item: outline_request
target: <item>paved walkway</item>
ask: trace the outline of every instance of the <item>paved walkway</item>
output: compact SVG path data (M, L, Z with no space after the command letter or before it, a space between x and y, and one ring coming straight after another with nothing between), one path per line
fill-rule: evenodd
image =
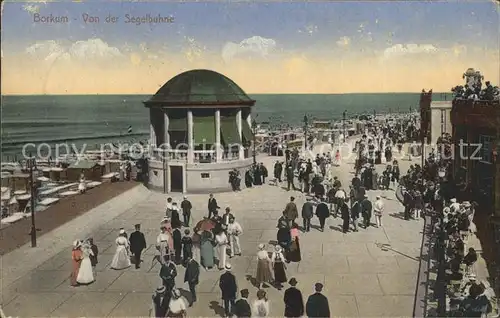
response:
M139 186L116 198L41 238L37 250L25 246L2 257L2 301L5 314L13 316L91 317L104 316L148 316L152 292L161 284L157 266L150 270L159 223L164 213L165 195L150 192ZM344 234L340 232L341 220L329 218L324 233L314 230L301 236L302 262L288 264L287 278L296 277L305 298L312 292L314 283L321 282L326 286L324 292L329 299L332 316L412 316L423 221L405 221L401 219L402 206L395 198L393 191L369 191L369 198L374 199L377 194L385 195L386 211L383 228L371 228L355 233ZM287 191L277 186L266 185L236 193L216 194L220 207L230 206L244 230L242 241L243 255L230 260L240 288L249 288L251 301L255 300L256 289L248 278L255 275L257 245L276 239L276 223L290 195L295 195L299 208L306 199L300 192ZM131 232L135 223L140 223L150 245L144 255L144 265L139 271L132 268L122 271L108 269L115 250L114 241L121 226ZM69 286L71 241L92 236L100 250L97 280L90 286L74 288ZM218 285L219 271L201 271L198 302L188 310L188 316L216 316L223 313ZM272 316L283 316L283 292L269 286L268 291ZM207 195L192 195L194 221L200 220L206 213ZM346 162L340 167L333 168L345 186L351 178L352 162ZM177 287L188 290L183 283L184 269L178 266ZM263 161L272 173L273 158L263 157ZM408 164L401 161L401 171L406 171ZM180 200L181 196L176 194L175 199ZM312 224L319 224L316 218Z

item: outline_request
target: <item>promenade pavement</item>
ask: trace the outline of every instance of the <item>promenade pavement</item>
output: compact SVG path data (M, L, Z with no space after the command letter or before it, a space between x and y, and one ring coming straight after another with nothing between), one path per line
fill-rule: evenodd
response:
M158 266L150 267L155 250L154 245L164 211L166 195L152 192L138 186L96 208L71 222L40 238L38 247L34 249L24 246L2 257L2 305L6 315L12 316L91 317L109 316L114 317L147 316L150 308L152 292L161 285ZM383 195L386 206L382 229L373 227L354 233L344 234L340 231L342 220L329 217L324 233L315 229L300 236L302 262L287 264L287 278L295 277L306 301L317 281L324 284L324 294L328 297L332 316L380 316L391 317L412 315L423 221L406 221L401 218L403 207L395 198L394 191L368 191L369 197L374 200L377 194ZM251 277L255 277L257 244L264 243L272 250L271 242L276 239L276 224L290 196L295 196L299 210L306 197L298 191L287 191L280 186L265 185L233 193L215 194L221 208L229 206L243 228L241 240L243 255L228 260L238 281L238 289L249 288L251 303L256 297L257 288L252 285ZM149 246L143 255L144 262L141 269L130 268L122 271L116 271L108 268L116 248L114 244L119 228L124 227L130 234L135 223L140 223ZM88 286L70 287L69 280L71 265L71 242L93 236L100 251L96 282ZM221 316L223 312L218 280L222 272L201 270L198 299L194 306L188 309L188 316ZM266 288L270 302L270 316L283 316L283 294L287 284L282 291L270 287ZM207 195L189 195L192 206L194 223L206 216ZM332 169L346 187L352 176L353 158ZM187 285L183 284L184 268L178 265L177 286L189 300ZM274 158L265 156L258 159L265 163L271 175ZM402 173L406 171L409 163L400 161ZM171 194L174 199L180 201L182 194ZM319 224L315 217L313 224Z

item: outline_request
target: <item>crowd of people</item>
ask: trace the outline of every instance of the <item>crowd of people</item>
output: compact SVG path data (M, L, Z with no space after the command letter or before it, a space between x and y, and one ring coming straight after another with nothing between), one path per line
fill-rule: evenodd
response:
M318 217L318 231L325 231L326 220L331 217L342 219L341 233L356 232L361 228L382 227L386 204L379 194L373 202L368 198L367 191L380 189L385 190L395 190L398 197L405 207L403 215L404 220L418 220L428 213L442 213L443 221L437 225L446 233L443 241L447 247L446 260L452 275L467 279L467 291L459 306L459 310L469 316L474 316L478 307L483 314L492 308L485 302L489 290L482 281L479 285L486 288L480 289L474 281L473 266L477 258L477 252L472 248L466 249L466 237L476 230L473 221L475 205L463 200L460 204L455 197L456 187L449 181L450 161L444 154L449 150L449 136L443 136L438 151L434 150L430 153L423 167L413 163L405 175L401 175L398 160L393 160L392 149L414 137L416 132L414 118L410 117L406 122L371 127L356 144L357 161L355 175L346 188L336 176L331 175L331 165L341 161L339 152L319 154L312 160L300 155L296 148L285 152L285 161L275 161L271 183L279 185L286 180L287 190L298 190L306 194L306 201L299 211L294 195L290 197L277 224L276 244L258 244L256 255L256 272L252 275L252 281L257 289L255 302L249 304L250 291L246 289L239 290L230 260L241 255L240 237L245 233L230 207L226 207L222 215L216 198L210 193L207 204L207 216L195 225L191 224L192 205L186 196L180 204L168 197L165 217L160 223L160 232L155 243L156 253L151 268L160 263L159 276L162 282L152 297L151 317L173 317L186 316L188 308L196 301L196 288L200 281L200 268L221 271L219 285L225 316L248 317L252 316L265 317L269 315L271 303L264 288L273 286L281 291L287 282L290 286L284 293L285 317L330 317L330 311L327 298L322 294L322 284L318 283L314 286L315 291L305 303L296 278L287 276L287 264L302 260L300 241L301 233L311 232L313 218ZM138 223L129 238L122 228L116 241L116 251L110 267L117 270L141 266L141 254L147 248L145 238ZM73 251L74 269L72 276L72 285L91 283L96 278L93 269L97 263L97 248L90 239L87 243L77 241ZM254 166L245 173L245 187L264 185L269 172L262 163ZM178 266L185 267L184 283L188 283L190 294L188 303L175 282ZM238 171L232 171L228 179L234 191L240 190L241 179ZM388 164L380 177L376 174L375 165ZM386 153L381 159L381 151Z

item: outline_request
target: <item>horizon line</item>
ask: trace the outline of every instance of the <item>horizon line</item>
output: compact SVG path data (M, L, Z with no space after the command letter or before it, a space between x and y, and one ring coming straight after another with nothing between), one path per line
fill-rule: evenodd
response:
M420 94L423 92L418 92L358 92L336 93L245 93L248 95L338 95L371 94ZM91 94L1 94L0 97L17 96L153 96L156 94L144 94L134 93L136 94L128 93L108 93L104 94L96 93ZM437 91L432 94L452 94L452 92L439 92Z

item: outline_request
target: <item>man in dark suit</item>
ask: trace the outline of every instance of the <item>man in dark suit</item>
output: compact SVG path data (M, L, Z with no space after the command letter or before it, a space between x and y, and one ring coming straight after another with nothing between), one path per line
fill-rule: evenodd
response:
M329 207L328 206L325 199L324 198L320 198L321 202L317 205L316 210L316 214L319 220L320 224L321 231L323 232L324 230L326 218L328 218L330 215Z
M284 294L284 300L285 306L284 317L302 317L304 313L304 304L302 295L300 290L295 287L297 285L297 281L295 278L290 278L289 284L292 286L286 290Z
M189 223L191 215L192 204L191 203L185 195L182 202L181 201L181 206L184 222L184 226L189 227Z
M184 282L187 282L189 286L190 291L192 295L192 302L190 306L197 300L196 293L196 286L199 282L199 275L200 271L199 269L199 265L196 261L189 256L187 259L185 275Z
M222 294L222 298L224 305L225 313L226 317L230 317L235 304L237 289L236 278L231 272L231 264L226 264L226 272L220 276L219 285Z
M362 208L363 224L365 229L369 227L372 214L372 202L367 198L369 197L365 195L362 201L361 202Z
M233 312L234 315L239 318L247 318L251 317L251 309L250 305L248 301L249 292L248 289L244 289L240 291L241 295L241 298L237 301L236 301Z
M211 219L214 212L215 211L220 208L219 207L217 201L212 194L209 195L208 206L208 219Z
M154 310L154 315L155 316L151 315L149 316L158 317L165 317L167 313L169 304L170 298L164 286L160 286L162 287L158 287L155 293L152 298L153 302L153 306L152 310Z
M409 191L406 188L403 193L404 201L404 208L405 206L404 213L404 218L405 220L409 220L410 218L410 212L413 206L413 198Z
M303 231L305 232L309 232L310 230L311 220L314 215L314 207L310 197L305 198L307 201L303 204L302 209L303 227Z
M164 261L161 267L159 275L162 280L163 284L163 286L165 286L167 290L167 294L170 295L172 291L175 286L175 278L177 275L177 271L174 263L172 262L171 261L169 256L165 256Z
M329 303L327 298L321 293L323 286L321 283L315 283L315 293L309 296L308 300L306 304L306 313L307 317L330 317Z
M140 268L141 259L141 255L143 250L146 249L146 242L144 234L140 231L140 224L136 224L135 226L135 230L130 236L129 243L130 241L130 250L133 254L135 266L136 270Z

